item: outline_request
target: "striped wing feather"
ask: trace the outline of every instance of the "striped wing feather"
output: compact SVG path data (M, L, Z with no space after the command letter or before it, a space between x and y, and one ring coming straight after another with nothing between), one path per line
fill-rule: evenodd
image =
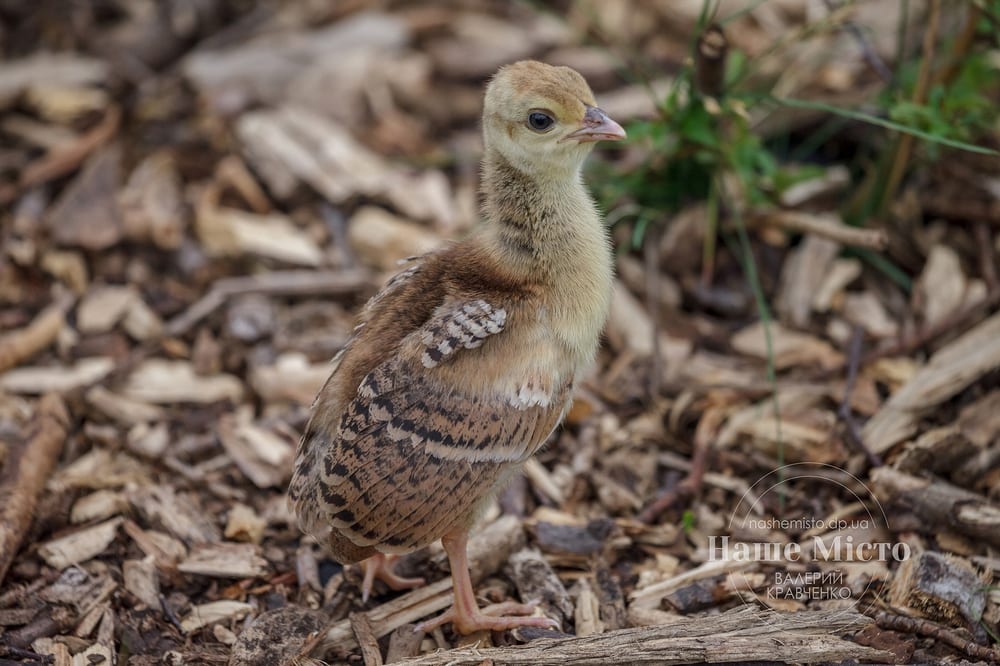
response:
M488 338L503 334L507 312L481 299L447 301L424 324L403 339L395 353L363 377L352 397L346 401L335 427L315 428L311 422L300 446L300 459L290 494L305 530L315 534L329 527L360 549L371 547L388 552L404 552L426 545L463 521L468 521L481 502L542 444L559 421L571 388L567 385L554 387L549 394L528 400L500 392L470 395L446 380L438 371L459 355L480 347Z

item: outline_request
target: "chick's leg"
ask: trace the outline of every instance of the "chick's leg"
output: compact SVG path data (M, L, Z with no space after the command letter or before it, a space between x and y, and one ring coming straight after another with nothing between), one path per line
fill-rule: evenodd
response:
M378 553L360 563L364 574L362 589L362 599L365 603L369 598L376 578L386 583L391 590L402 590L417 587L425 583L424 578L410 578L402 577L395 573L393 565L398 556Z
M475 599L467 558L467 531L461 530L442 537L442 544L448 556L453 581L454 603L450 609L438 617L418 625L415 630L428 631L447 622L452 622L459 633L468 634L487 629L492 630L506 630L521 626L531 626L557 628L558 624L552 619L545 617L523 617L534 612L538 602L523 604L510 602L499 604L480 610Z

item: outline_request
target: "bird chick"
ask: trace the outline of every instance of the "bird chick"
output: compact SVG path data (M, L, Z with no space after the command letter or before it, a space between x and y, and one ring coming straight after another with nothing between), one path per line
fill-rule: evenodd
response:
M625 130L599 109L585 80L572 69L526 60L500 69L487 87L482 118L485 152L482 167L483 225L468 238L418 258L396 276L365 306L353 337L339 355L339 363L315 400L312 415L299 446L289 496L301 528L315 537L341 564L366 560L365 596L377 575L397 590L423 582L393 575L388 558L420 548L440 538L449 559L454 589L454 607L419 628L428 629L450 621L460 633L555 624L547 618L529 617L533 604L502 604L486 615L476 604L466 558L467 535L488 499L540 448L565 415L578 377L593 359L608 311L612 282L612 261L608 237L600 216L582 182L581 165L596 141L625 139Z

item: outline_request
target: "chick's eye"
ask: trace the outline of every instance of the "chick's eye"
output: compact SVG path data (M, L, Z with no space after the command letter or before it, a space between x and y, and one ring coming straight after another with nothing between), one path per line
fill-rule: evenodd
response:
M538 131L543 131L548 129L555 123L552 117L545 113L535 111L537 112L531 112L528 117L528 124L531 129Z

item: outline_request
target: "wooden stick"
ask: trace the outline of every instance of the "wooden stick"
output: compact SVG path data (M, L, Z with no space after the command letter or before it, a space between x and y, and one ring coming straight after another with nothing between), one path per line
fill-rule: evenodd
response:
M20 546L21 541L30 527L36 503L53 468L61 453L69 424L69 414L61 398L55 394L47 394L38 403L32 433L22 441L20 446L15 445L0 475L0 584L3 579Z
M167 335L172 336L182 335L201 320L223 305L231 296L248 294L289 295L338 295L355 293L363 289L369 282L369 276L365 271L356 270L352 271L278 271L245 277L223 278L216 281L207 294L190 306L182 313L170 321L165 328Z
M888 244L888 235L883 229L866 229L845 225L837 218L831 215L819 215L795 211L785 211L776 210L758 212L752 218L752 222L775 225L789 230L823 237L850 246L863 247L879 250L885 249Z
M830 610L782 614L745 607L720 614L686 617L673 624L620 630L583 637L540 639L526 645L492 649L462 648L439 652L400 662L401 666L478 666L483 663L544 666L592 666L605 665L715 663L725 662L744 663L757 661L795 663L835 662L854 659L883 662L892 661L892 654L843 640L839 634L860 629L872 620L854 611Z

